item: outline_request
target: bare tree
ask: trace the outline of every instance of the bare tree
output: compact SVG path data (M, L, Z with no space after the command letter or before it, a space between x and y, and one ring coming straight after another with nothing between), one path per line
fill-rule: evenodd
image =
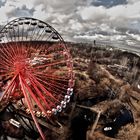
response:
M120 65L125 66L127 66L128 62L129 61L127 57L122 57L124 58L120 59Z

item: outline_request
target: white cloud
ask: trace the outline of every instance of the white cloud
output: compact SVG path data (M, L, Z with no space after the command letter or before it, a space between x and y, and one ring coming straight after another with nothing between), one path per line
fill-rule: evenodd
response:
M124 5L120 5L113 6L109 8L105 8L108 7L104 5L96 7L92 4L93 0L6 0L8 1L2 0L3 3L0 7L0 23L2 24L14 18L22 16L29 16L40 19L47 22L53 26L66 40L92 40L96 39L101 40L116 41L114 40L128 42L130 45L130 38L139 41L140 39L139 33L140 33L140 7L139 9L140 1L138 0L127 0L128 3ZM139 32L137 34L132 30L138 30ZM127 34L131 29L132 33ZM94 0L94 2L100 1L98 0Z
M139 4L140 6L140 1L138 1L132 4L123 5L119 5L114 7L109 8L107 11L107 13L110 17L115 19L116 18L140 18L140 9Z
M81 18L86 21L89 20L94 21L99 20L97 21L107 18L106 12L106 8L105 8L102 6L97 7L93 6L89 6L87 7L82 7L80 8L78 13L79 13L80 16L81 14Z
M138 2L140 1L138 0L127 0L128 3L131 4Z
M45 10L46 9L50 9L49 8L54 10L52 11L59 12L65 12L66 13L73 10L75 8L76 0L50 0L52 1L48 0L34 0L34 4L36 5L43 4Z
M129 36L136 40L140 41L140 35L136 34L130 34L128 33Z
M21 0L9 0L9 1L7 0L4 6L1 6L0 11L1 14L0 19L1 22L6 22L14 18L14 17L25 16L30 16L28 9L31 10L29 9L33 8L33 5L32 0L30 2L25 0L19 1Z

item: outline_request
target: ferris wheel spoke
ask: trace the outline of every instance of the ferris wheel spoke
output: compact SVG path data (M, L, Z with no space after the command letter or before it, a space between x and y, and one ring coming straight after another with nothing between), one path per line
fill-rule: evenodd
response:
M57 43L55 43L47 47L46 48L45 53L48 53L49 51L53 51L51 52L58 50L56 49L60 50L65 48L63 47L61 42Z
M53 85L58 87L59 89L60 87L66 89L67 87L68 89L67 84L68 83L62 84L62 80L60 84L60 82L58 82L58 80L54 79L56 80L53 79L45 78L45 81L49 81L47 82L51 84L52 82ZM38 74L38 78L43 79L43 77L39 75ZM60 81L61 80L59 80L59 81ZM65 80L65 82L66 82L66 81ZM68 82L68 81L67 80L67 82Z
M46 88L35 78L37 77L32 76L32 77L34 81L43 92L47 94L46 95L53 99L54 101L58 101L50 92L46 90Z
M45 40L46 42L54 35L53 31L50 35L49 34ZM39 46L39 44L36 44L35 47L38 48ZM42 39L43 40L45 36L43 36Z
M43 84L48 85L46 86L47 89L53 89L53 90L56 90L63 93L67 93L65 92L66 90L65 88L62 87L59 87L59 86L52 84L50 82L47 82L47 81L40 78L37 78L38 80L41 81ZM50 86L48 87L48 86ZM50 87L50 88L49 88ZM57 94L58 94L58 93Z
M6 44L8 43L4 41L6 40L2 40L5 42L1 44L2 46L3 51L4 49L7 53L8 52L8 54L14 56L15 54L15 52L11 44L11 40L10 43ZM7 40L8 42L9 40L7 36L6 34L5 36ZM5 49L10 48L10 52L9 53L8 50L6 51L7 50ZM2 34L3 34L3 33L2 32Z
M1 50L1 56L0 54L1 62L4 62L8 64L9 66L9 64L13 64L12 61L13 59L11 59L7 56L6 55L3 50L2 52ZM11 61L9 61L10 59Z
M54 96L58 96L59 95L62 99L63 97L63 94L67 93L63 91L65 89L62 90L61 88L61 90L53 86L49 83L39 78L36 78L42 83L44 84L42 85L45 85L47 90L53 94ZM57 101L58 104L60 101ZM61 92L62 94L62 95L60 94ZM54 104L54 106L55 106L55 105Z
M27 95L25 87L25 85L24 85L20 75L19 74L19 79L21 86L21 88L22 90L27 104L31 113L31 115L39 132L43 140L47 140L46 139L42 131L36 118L34 114L32 109L33 107L33 105L31 105L31 100Z
M57 81L61 81L66 82L69 80L66 74L65 76L56 75L52 73L51 74L51 75L43 73L38 72L37 71L35 75L34 73L35 76L44 77L45 75L46 79L48 79Z
M4 66L2 67L8 67L9 68L13 65L9 62L4 58L3 58L1 59L0 60L0 65Z
M46 88L47 89L53 93L55 93L57 96L59 92L60 93L66 94L66 89L69 87L65 84L63 84L58 82L52 81L48 81L47 79L43 79L39 77L37 77L38 81L40 81L43 85L47 85L45 86Z
M36 82L34 82L33 76L29 76L29 79L31 83L33 85L33 87L35 90L38 96L40 96L40 98L42 99L48 109L50 109L50 106L54 106L54 103L50 101L49 99L47 99L47 96L43 96L44 94L39 89L36 83ZM46 100L48 100L46 101ZM47 102L48 101L48 103Z
M10 90L13 86L13 82L14 84L16 77L17 79L17 75L15 75L12 79L10 83L5 90L0 99L1 102L4 96L6 99L9 97L10 91L8 94L9 88ZM7 97L7 95L8 95L8 96Z
M15 54L18 53L18 47L16 41L16 36L14 27L10 26L8 29L7 27L9 35L11 39L11 42L15 42L15 46L14 50ZM12 31L11 32L11 30L12 30ZM8 36L7 37L8 39Z
M2 53L2 55L6 56L4 57L11 59L9 60L13 60L13 57L11 53L9 52L8 51L6 47L8 46L6 45L1 44L0 53Z
M43 40L44 37L43 34L45 31L46 26L45 28L44 26L44 28L41 33L42 34L39 34L36 38L36 40Z
M37 24L38 26L38 21L34 20L36 21L32 20L31 23L32 27L34 27L31 34L30 40L34 40L34 37L37 35L35 34L39 32L36 32L38 28Z
M42 28L39 28L39 31L37 33L34 39L35 40L39 40L40 34L41 36L44 31L44 30L41 31ZM39 25L37 26L39 27Z
M69 88L68 87L67 83L58 82L58 81L50 79L47 79L49 83L53 85L54 86L58 87L58 88L62 87L61 88L63 87L65 89Z
M0 72L0 76L2 77L7 76L5 77L10 77L8 76L12 77L14 73L12 72L4 72L6 73Z
M9 72L9 68L5 69L4 68L0 70L0 76L2 77L6 77L5 80L7 79L11 79L14 75L14 73L10 71Z
M54 103L59 101L55 99L55 96L51 97L53 96L47 96L49 95L45 93L48 93L52 94L52 92L49 92L51 91L45 88L45 91L42 92L42 90L40 86L37 87L41 90L40 93L41 91L41 95L42 93L48 103L50 107L51 106L55 106L55 104ZM36 80L32 79L31 82L34 82L34 84L38 85L38 82ZM33 77L32 76L32 78L33 78ZM34 86L34 88L35 88L35 87ZM46 91L47 91L48 92L46 92ZM49 98L48 99L48 97L49 97Z
M22 78L22 81L25 86L26 90L27 88L26 94L27 92L29 96L33 99L34 103L36 103L40 109L41 110L45 113L46 117L47 115L46 110L45 109L41 103L43 103L38 100L40 98L37 98L41 96L40 95L39 93L37 97L35 93L34 94L32 90L21 76L19 77Z
M65 64L67 62L64 60L59 60L61 61L57 61L50 63L44 64L36 66L33 67L36 69L47 67L54 66L61 64Z
M2 44L3 48L2 48L11 58L12 60L14 55L15 56L17 53L16 51L15 53L15 47L11 45L13 44L11 42L7 44L6 42L3 47L3 45ZM9 50L10 48L10 52Z
M26 32L27 30L26 35L27 33L26 37L26 41L28 41L28 37L29 33L28 31L30 31L31 25L31 20L28 20L23 23L26 24L27 26Z
M19 27L18 25L18 28L21 27L19 31L21 32L19 33L21 46L25 46L24 45L25 41L27 41L27 37L28 33L26 29L25 28L24 21L23 20L19 20L18 23ZM27 34L27 35L26 36L26 34ZM23 48L24 47L22 47L22 48Z

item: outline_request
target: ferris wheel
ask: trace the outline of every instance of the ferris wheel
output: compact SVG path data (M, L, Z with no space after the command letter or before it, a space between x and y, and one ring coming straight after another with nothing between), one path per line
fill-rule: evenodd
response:
M36 127L42 138L44 140L46 139L40 126L37 118L44 118L48 119L52 116L62 111L62 109L66 107L67 103L69 103L71 95L73 94L74 78L73 67L73 63L72 58L66 44L63 39L57 31L52 27L48 24L44 22L33 18L24 17L13 20L4 26L0 33L0 105L5 107L7 104L11 103L16 104L17 109L30 114L36 126Z

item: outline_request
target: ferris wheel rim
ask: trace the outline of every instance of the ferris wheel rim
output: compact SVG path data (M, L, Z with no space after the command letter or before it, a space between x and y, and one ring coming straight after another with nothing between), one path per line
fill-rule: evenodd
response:
M66 42L65 42L63 38L58 32L58 31L49 24L46 22L36 18L30 17L26 17L22 16L24 17L19 17L14 19L10 21L6 24L5 24L1 30L0 31L0 35L2 32L5 28L5 27L11 23L12 23L22 20L31 20L38 21L44 24L52 30L53 30L56 35L58 35L58 36L60 39L62 43L63 41L64 47L67 51L67 47L68 47ZM0 43L1 43L1 42L0 41Z
M26 20L30 20L30 26L32 22L35 26L35 23L39 28L39 23L46 25L45 28L47 27L55 33L59 38L59 39L53 47L54 47L44 54L48 57L47 60L42 60L40 51L41 45L39 51L36 58L36 53L37 49L33 50L33 53L30 55L34 57L29 59L24 55L24 51L25 53L27 48L26 49L23 42L20 49L19 47L18 49L20 41L14 42L15 40L11 39L11 43L6 35L10 35L5 32L7 42L3 45L10 45L5 48L0 48L0 51L3 55L0 56L0 60L5 60L5 62L0 62L0 67L4 72L0 72L0 74L9 72L8 67L12 72L12 76L8 73L10 77L10 83L6 82L6 87L2 97L1 97L0 101L4 100L6 94L9 96L5 99L9 101L9 97L14 99L16 95L21 98L15 91L16 88L19 89L19 93L24 97L25 101L22 105L26 106L26 113L31 115L40 134L43 139L45 139L36 119L36 117L40 117L41 112L41 117L48 118L53 115L60 112L65 108L67 103L69 103L71 95L73 94L73 85L74 81L73 68L73 63L65 42L59 33L51 26L47 23L43 21L33 18L26 17L22 17L13 20L9 22L1 29L0 34L3 34L3 31L6 31L7 28L10 33L10 27L15 27L15 25L21 28L19 21L23 21L22 24L24 29L24 24ZM60 46L56 46L60 41L63 45L62 49ZM14 59L8 62L8 59L12 57L13 54ZM39 106L36 110L34 106L34 103ZM41 59L37 63L35 59ZM1 66L8 65L3 69ZM35 41L31 39L32 40L27 40L30 42ZM11 49L9 53L7 49ZM28 47L31 48L31 43ZM50 74L52 77L47 76ZM33 22L31 21L36 21L37 23ZM41 41L47 41L42 39ZM10 56L6 56L7 53ZM23 61L24 59L29 61ZM49 87L43 87L47 85ZM40 103L41 100L44 103ZM24 37L22 41L20 42L24 41ZM64 82L63 80L67 78ZM48 72L48 75L45 73ZM46 83L46 79L48 80ZM23 29L22 32L23 34ZM36 36L36 31L35 34Z
M62 40L61 41L65 42L61 35L57 32L59 31L55 31L57 30L54 28L49 24L41 20L31 17L18 17L20 18L16 18L10 21L5 25L3 27L0 31L0 33L4 30L7 25L10 25L10 23L14 22L12 23L22 20L27 20L25 19L30 20L35 20L40 22L46 25L56 33Z
M39 24L40 22L44 24L52 30L55 32L53 33L56 33L60 38L60 42L61 40L63 44L64 42L64 46L63 46L65 50L67 50L65 44L66 44L60 34L51 26L47 23L38 19L34 18L26 17L21 17L19 18L13 19L13 20L9 22L1 29L0 33L4 30L5 30L6 27L10 25L10 26L14 26L14 22L15 23L19 21L23 21L24 22L26 20L30 20L37 21L38 22L39 20ZM72 90L72 86L70 86L69 88L68 86L67 92L74 92ZM71 70L72 72L72 67ZM9 43L8 41L7 43ZM67 96L66 98L68 98ZM71 61L71 58L70 59ZM58 107L59 109L59 106Z

